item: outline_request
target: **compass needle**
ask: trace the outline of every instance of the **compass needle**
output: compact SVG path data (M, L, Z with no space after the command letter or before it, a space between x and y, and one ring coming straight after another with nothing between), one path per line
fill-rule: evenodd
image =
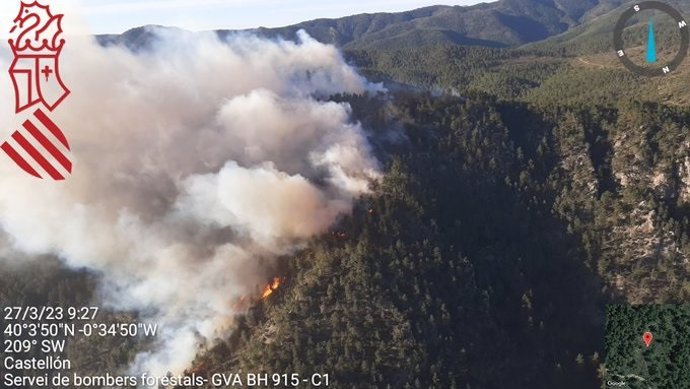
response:
M649 21L648 33L647 56L647 63L656 63L657 61L656 43L654 26L654 22L653 18L650 18Z

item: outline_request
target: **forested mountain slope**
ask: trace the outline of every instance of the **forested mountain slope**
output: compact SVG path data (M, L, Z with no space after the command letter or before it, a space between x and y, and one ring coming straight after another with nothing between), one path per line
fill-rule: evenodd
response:
M279 28L260 28L248 31L262 36L294 39L298 30L303 30L321 42L333 44L346 49L392 49L411 48L447 44L493 47L516 47L527 43L540 41L562 33L607 13L621 4L625 0L500 0L492 3L484 3L472 6L432 6L404 12L363 14L334 19L319 19ZM143 26L128 31L120 35L104 35L98 38L105 44L124 44L134 48L142 47L151 37ZM236 30L221 30L216 32L221 36L236 33Z
M579 24L590 16L590 12L599 12L600 7L605 4L619 4L620 0L501 0L497 2L466 7L434 6L407 12L388 14L384 13L357 15L339 19L321 19L282 28L258 30L262 35L292 37L298 30L303 29L320 41L348 48L370 49L414 47L446 43L495 47L518 46L525 43L538 41L563 32Z
M623 0L500 0L496 2L466 7L458 6L434 6L407 12L390 14L371 14L357 15L339 19L323 19L301 23L293 26L274 29L258 29L260 33L270 36L280 36L291 38L298 30L303 29L318 40L347 48L357 49L418 47L426 45L447 43L496 47L516 46L530 42L538 41L563 32L620 4Z
M338 388L494 388L511 381L516 388L592 388L598 385L597 375L605 370L603 340L605 304L610 302L647 303L678 303L690 299L688 276L690 196L690 112L658 105L632 103L610 108L542 108L516 103L507 104L488 99L407 95L387 103L346 96L368 128L381 129L402 124L406 141L400 144L381 144L379 151L388 157L387 175L373 196L363 199L353 215L278 269L287 286L242 317L235 337L199 359L197 369L212 371L223 365L229 371L330 371Z
M610 46L610 29L600 27L616 17L615 4L598 5L599 14L582 15L590 41L577 35L516 49L439 45L421 47L349 49L346 54L371 78L418 91L382 101L346 96L367 128L373 129L372 140L381 139L376 129L402 128L405 140L400 144L379 143L379 153L388 162L385 180L370 198L363 199L355 214L300 254L286 260L287 267L278 271L288 280L285 288L240 319L236 336L198 359L197 368L202 370L225 364L228 370L256 371L293 370L306 374L312 369L332 371L338 388L497 388L509 381L514 388L595 388L605 379L604 313L607 303L687 303L690 299L688 278L690 250L690 95L683 86L690 77L688 62L671 77L648 79L633 75L619 64Z

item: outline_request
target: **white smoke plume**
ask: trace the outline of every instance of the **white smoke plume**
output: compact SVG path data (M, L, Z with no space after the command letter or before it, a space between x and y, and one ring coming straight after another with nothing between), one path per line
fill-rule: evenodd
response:
M202 341L221 335L235 314L233 304L237 298L253 292L266 278L266 262L296 249L308 239L327 230L340 214L349 212L354 198L366 192L378 169L360 125L351 121L349 106L318 99L338 92L361 93L378 90L349 67L336 49L300 34L298 42L272 41L241 34L222 42L213 34L191 34L178 31L156 30L158 39L153 49L136 54L120 47L104 48L87 39L71 39L63 52L62 75L73 94L50 116L64 129L71 143L76 162L73 176L63 183L36 180L23 173L3 154L0 161L0 254L22 258L47 254L60 257L68 266L89 269L102 275L104 304L117 309L134 309L163 326L162 344L149 354L140 355L134 368L161 375L169 371L178 373L188 367ZM0 106L3 140L21 123L10 103ZM0 77L1 101L15 101L8 75ZM9 68L9 53L3 49L0 66Z

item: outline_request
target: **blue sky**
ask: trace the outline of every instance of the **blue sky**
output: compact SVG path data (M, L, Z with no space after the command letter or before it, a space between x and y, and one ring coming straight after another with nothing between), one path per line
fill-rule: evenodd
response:
M407 10L440 3L450 5L468 5L483 2L479 0L442 0L438 1L420 0L297 0L290 1L280 0L86 0L82 2L86 19L93 33L118 33L132 27L148 24L158 24L176 26L193 30L204 30L222 28L239 29L263 26L270 27L283 26L321 17L332 18L367 12L391 12Z

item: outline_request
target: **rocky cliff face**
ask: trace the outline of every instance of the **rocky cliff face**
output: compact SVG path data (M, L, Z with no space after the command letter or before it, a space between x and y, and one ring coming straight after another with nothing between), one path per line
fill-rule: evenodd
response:
M685 116L667 108L637 106L621 109L614 117L595 124L583 124L575 119L566 117L555 132L563 177L561 190L554 209L569 221L571 230L582 236L583 246L602 277L614 291L627 301L634 304L666 301L684 298L688 291L686 276L689 270L690 247L687 236L690 205L690 136ZM596 156L594 149L604 144L605 153Z

